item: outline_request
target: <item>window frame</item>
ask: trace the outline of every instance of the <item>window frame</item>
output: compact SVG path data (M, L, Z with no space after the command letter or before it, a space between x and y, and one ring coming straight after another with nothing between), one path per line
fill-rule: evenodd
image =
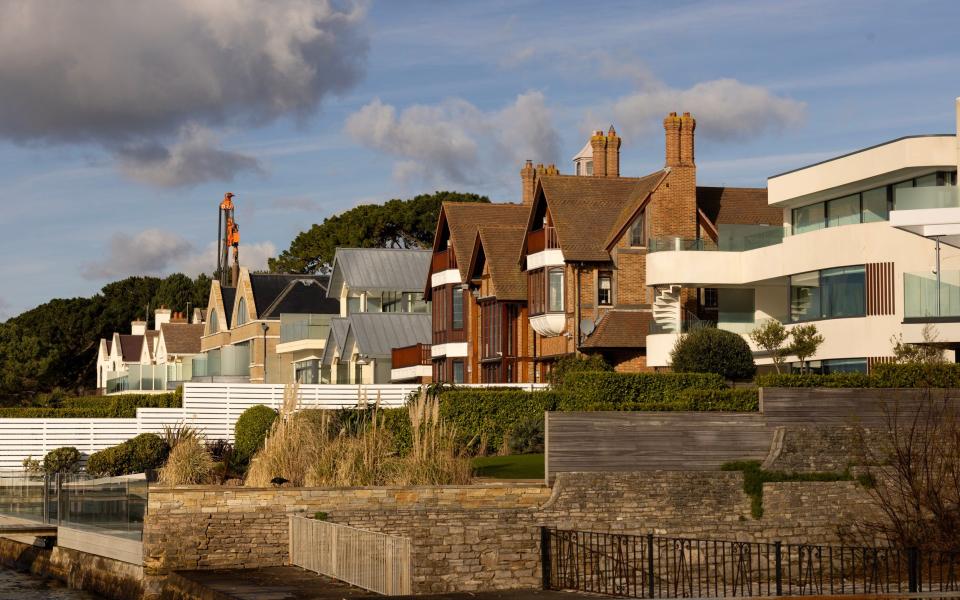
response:
M241 296L238 302L236 319L235 319L237 327L244 325L248 322L248 316L246 304L245 297Z
M648 244L648 231L646 215L646 207L640 211L631 224L628 230L628 243L631 248L645 248ZM637 243L637 230L639 230L639 243Z
M597 306L608 307L612 307L614 304L613 289L613 271L598 271L597 288ZM606 281L608 286L605 291L603 288L603 282ZM606 292L606 299L603 298L603 292Z
M554 266L545 269L545 293L546 295L544 304L547 313L554 314L561 314L565 312L565 268ZM554 275L559 275L559 306L555 307L552 296L553 285L554 281L552 279Z
M866 301L867 293L866 270L866 264L852 264L805 272L795 273L788 276L787 297L787 313L790 324L798 324L836 319L857 318L867 318ZM828 272L855 268L863 269L863 310L860 314L842 315L825 315L824 291L825 287L823 273ZM801 319L794 318L793 303L793 277L815 273L817 277L817 317Z
M460 331L464 329L466 319L465 314L466 307L465 304L464 291L460 289L458 285L453 285L451 289L450 316L450 326L451 330ZM457 317L458 307L459 309L459 325Z

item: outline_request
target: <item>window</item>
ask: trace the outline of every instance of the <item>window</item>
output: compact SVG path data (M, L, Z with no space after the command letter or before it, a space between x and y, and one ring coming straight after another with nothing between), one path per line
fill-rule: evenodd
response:
M298 383L307 384L314 384L319 383L319 361L315 359L311 360L301 361L294 363L295 375L295 379Z
M643 247L647 246L646 228L645 209L639 213L629 230L629 242L631 247Z
M372 295L368 293L366 300L366 312L375 313L381 312L381 297Z
M586 164L586 175L593 175L593 161L587 161Z
M358 362L354 362L354 378L353 383L358 384L364 383L363 380L363 365Z
M452 293L452 329L463 329L464 325L464 306L463 308L464 296L463 291L458 288L453 288Z
M247 321L247 310L246 305L245 298L241 297L238 304L236 322L237 326L245 324Z
M382 297L382 312L388 313L401 312L403 308L402 301L402 296L400 292L383 292Z
M497 358L502 352L501 344L502 324L502 305L496 302L487 302L481 306L482 315L481 334L481 357L485 359L490 358Z
M861 265L836 268L799 274L791 277L790 296L790 308L791 320L795 322L833 318L857 317L865 315L865 268Z
M597 303L601 306L610 306L613 304L612 295L612 272L600 272L598 276L598 290Z
M867 373L867 358L848 358L846 359L833 359L812 361L808 361L807 368L809 373L826 374L844 372L854 372ZM799 362L795 362L790 364L792 372L802 372L803 365Z
M465 382L464 363L462 360L456 360L452 362L452 373L453 383L457 384L461 384Z
M702 303L704 308L717 308L719 304L719 296L717 288L703 288L703 299Z
M354 314L362 312L361 299L358 295L354 297L347 297L347 315Z
M208 318L208 330L209 334L213 334L219 332L219 326L218 315L215 308L210 311Z
M860 223L860 194L856 194L829 201L827 204L827 226L830 227Z
M548 286L547 309L550 312L564 312L564 275L563 268L551 268L548 272Z
M424 299L423 293L417 292L407 292L403 294L403 308L404 312L421 313L428 313L429 305Z
M888 208L888 193L886 187L880 187L862 193L863 222L868 223L888 220L889 211Z
M345 384L349 383L349 363L347 362L339 361L336 365L336 384Z
M824 203L818 203L803 207L793 209L793 234L799 234L817 230L824 227Z

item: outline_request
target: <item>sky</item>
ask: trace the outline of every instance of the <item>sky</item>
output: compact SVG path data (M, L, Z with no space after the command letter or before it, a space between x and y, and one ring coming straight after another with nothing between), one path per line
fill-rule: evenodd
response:
M622 137L621 174L639 176L663 167L662 117L669 111L691 111L697 119L696 155L700 185L764 186L771 175L905 135L954 132L954 98L959 95L960 47L953 42L960 3L811 0L722 2L415 1L227 0L103 0L94 4L4 0L0 6L0 321L55 297L87 296L122 276L210 272L214 267L218 204L226 190L236 194L242 264L259 269L311 224L355 206L445 189L486 194L496 201L520 201L519 169L525 159L555 164L565 173L592 130L614 126Z

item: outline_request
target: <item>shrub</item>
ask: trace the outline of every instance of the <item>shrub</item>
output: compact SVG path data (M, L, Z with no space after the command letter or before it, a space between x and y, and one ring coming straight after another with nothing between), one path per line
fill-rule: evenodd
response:
M49 452L43 459L43 472L50 474L74 472L78 468L81 458L80 452L74 447L60 447Z
M740 335L727 331L708 327L695 330L680 337L671 353L672 367L674 371L684 373L716 373L727 379L736 380L751 379L755 373L756 368L749 345Z
M559 410L583 410L585 406L601 402L619 403L628 402L642 403L649 402L662 402L674 399L681 391L689 389L706 389L723 390L728 388L722 376L710 373L572 373L567 377L562 393L562 402L555 404Z
M277 411L263 405L256 405L245 410L238 419L235 425L235 450L240 460L249 460L263 445L266 437L277 417Z
M440 417L455 428L459 447L473 450L481 454L500 449L508 435L519 423L532 419L543 421L543 412L555 409L561 397L560 393L553 391L526 392L514 389L495 390L459 390L445 392L440 396Z
M842 388L864 388L873 387L873 382L870 376L864 373L852 372L843 372L823 375L819 374L765 374L756 376L756 384L760 387L781 387L786 388L809 387Z
M656 399L639 402L600 402L569 404L562 400L558 406L558 410L599 411L717 411L754 412L758 410L758 390L753 388L728 389L719 390L700 390L696 389L682 390L670 399Z
M592 355L588 356L576 355L566 355L557 360L551 369L549 375L549 383L555 387L562 387L568 374L582 372L610 372L614 370L604 359L601 355Z
M167 460L159 472L159 483L166 485L184 485L208 483L214 471L214 461L209 451L202 441L201 436L191 435L179 439L170 452Z
M116 476L144 472L148 470L160 468L166 460L169 453L169 448L161 437L151 433L143 433L121 444L92 454L87 460L87 471L94 475L107 476Z
M182 392L176 392L152 395L138 394L128 394L113 396L60 397L54 402L48 399L43 401L47 405L41 406L0 408L0 418L135 418L137 408L178 408L182 406ZM37 404L42 404L38 399Z
M926 364L912 363L910 364L880 364L875 366L872 371L871 376L873 387L892 388L921 388L925 387L940 388L960 388L960 364L952 363L930 363Z
M535 418L529 417L515 424L509 433L508 442L508 448L511 454L542 454L544 451L545 439L544 422L543 418Z

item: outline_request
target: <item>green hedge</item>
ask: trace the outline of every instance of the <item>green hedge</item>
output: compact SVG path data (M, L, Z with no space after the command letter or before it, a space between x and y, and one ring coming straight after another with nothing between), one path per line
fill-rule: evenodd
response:
M455 390L442 393L440 399L440 413L444 421L456 427L458 439L464 444L474 449L484 440L488 450L496 450L502 447L506 438L514 427L532 418L542 418L545 411L555 410L561 398L561 394L554 391L541 391L529 392L513 389L489 390Z
M788 387L875 388L960 388L960 364L950 363L940 364L880 364L875 366L869 375L861 373L836 373L827 375L811 374L767 374L758 376L755 381L759 387Z
M61 401L59 407L22 407L0 408L0 418L135 418L137 408L182 408L182 395L177 392L152 395L136 394L109 396L91 396L68 398Z
M576 407L605 402L621 403L628 402L644 403L655 402L670 402L676 400L681 392L692 389L705 390L728 390L725 380L721 375L710 373L623 373L601 372L575 372L568 375L559 391L565 396L567 404L563 410L582 410Z
M147 470L160 468L166 460L170 450L165 441L156 434L144 433L118 445L94 453L88 459L86 468L89 473L99 476L116 476L143 472Z
M689 389L678 392L674 398L667 400L651 400L640 402L602 402L582 403L563 398L556 409L563 411L711 411L756 412L759 404L758 390L754 388L739 388L737 389L709 390Z

